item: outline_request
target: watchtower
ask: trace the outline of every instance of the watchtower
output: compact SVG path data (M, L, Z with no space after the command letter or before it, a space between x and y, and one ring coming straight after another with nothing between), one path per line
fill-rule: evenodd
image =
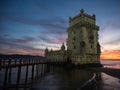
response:
M86 13L85 13L83 9L81 9L79 14L76 16L72 18L71 16L69 19L69 26L67 30L68 34L67 45L68 48L66 49L69 50L72 52L73 57L79 57L78 60L76 59L74 58L72 59L74 60L81 61L81 59L85 59L85 61L90 59L91 57L92 59L90 60L95 60L99 61L96 59L99 59L100 53L100 46L98 40L98 36L99 26L96 25L96 18L95 14L91 15L89 15ZM93 56L94 58L92 58Z

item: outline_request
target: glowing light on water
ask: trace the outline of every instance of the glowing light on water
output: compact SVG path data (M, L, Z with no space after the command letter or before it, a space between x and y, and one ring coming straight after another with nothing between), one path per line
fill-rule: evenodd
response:
M110 65L104 65L104 68L108 68L115 69L120 69L120 65L108 66Z
M102 89L107 90L120 90L120 84L119 79L111 76L104 73L101 73L102 81Z
M101 63L102 63L104 68L119 69L120 69L120 61L101 61Z

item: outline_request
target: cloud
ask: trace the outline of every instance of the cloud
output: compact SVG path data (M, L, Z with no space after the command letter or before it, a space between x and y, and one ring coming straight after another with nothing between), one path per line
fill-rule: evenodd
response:
M40 48L42 49L37 49L32 47L19 44L8 42L4 41L0 41L1 45L0 43L0 53L5 54L24 54L29 55L27 54L34 55L43 55L43 53L44 49Z
M42 35L38 37L33 38L35 37L26 36L21 38L16 38L4 37L0 36L0 53L7 54L21 54L40 55L40 53L43 57L44 53L44 49L47 47L49 47L49 49L51 48L55 50L58 50L59 49L61 44L64 42L66 42L66 34L62 34L56 33L57 34L49 33L51 34L47 33Z
M35 20L29 18L25 18L17 16L13 16L4 15L0 16L0 18L1 21L4 20L2 21L7 20L17 22L23 23L24 24L33 25L37 25L41 26L45 28L54 28L57 29L55 28L62 29L66 29L66 26L67 22L65 20L65 19L57 17L49 19L41 19L37 20L39 19Z
M28 52L30 50L34 48L38 49L42 47L41 44L45 43L44 44L44 48L45 46L49 46L51 48L53 47L58 48L58 46L60 46L55 44L60 44L66 41L66 29L68 25L67 21L63 18L59 17L55 17L55 16L50 18L46 17L48 18L35 19L33 16L32 18L28 17L21 16L21 14L19 15L13 15L4 13L0 15L0 23L1 23L5 24L1 27L0 25L0 29L2 29L2 31L0 31L2 34L1 34L2 36L2 38L0 36L0 41L2 44L0 46L4 48L0 48L2 51L3 52L5 50L7 52L12 51L10 52L15 52L15 50L19 50L15 53L22 52L26 53L25 50ZM26 32L23 36L23 30L19 30L20 32L18 36L14 33L18 34L18 26L20 25L22 26L22 24L28 25L25 28L29 28L28 29L32 26L36 27L37 25L37 30L39 26L40 28L41 29L36 32L41 34L40 35L40 36L33 34L33 37L32 35L31 37L32 33L29 37L27 33ZM51 5L47 6L47 5L45 6L41 3L36 3L37 1L32 1L35 2L38 6L36 6L42 9L40 10L44 9L43 12L46 8L46 12L49 11L49 13L53 13L50 11L52 11L49 7ZM15 26L17 21L17 26L14 27L15 28L17 29L13 30L12 31L14 23L15 23ZM19 28L24 29L24 26ZM9 35L6 37L4 36L6 35L4 34ZM5 47L9 48L7 49L5 49ZM39 15L42 12L40 11ZM11 21L13 23L10 23ZM32 29L34 29L34 28L30 28ZM34 32L34 30L31 31ZM34 44L37 43L37 45ZM13 48L13 50L10 49ZM9 27L11 28L6 28ZM9 23L7 23L8 21ZM30 27L28 27L29 25ZM28 33L30 33L29 31ZM45 7L42 7L43 6ZM14 31L16 32L13 32ZM27 48L28 47L30 48ZM36 48L37 47L39 48Z
M39 51L39 56L41 52L41 56L42 54L43 56L45 47L54 48L52 49L58 50L60 47L59 48L60 44L61 44L66 41L66 36L68 36L64 33L66 32L60 31L59 30L54 32L55 31L51 31L47 30L46 31L42 31L41 30L40 35L39 37L27 36L27 35L23 37L23 35L21 38L13 37L15 38L8 36L9 37L0 36L0 51L1 49L0 53L16 54L14 53L19 54L31 54L35 55L36 54L37 56ZM43 44L45 45L42 45Z
M102 52L101 55L101 59L120 59L120 50L109 50Z
M37 39L36 38L25 36L27 37L25 37L22 39L15 39L11 40L14 41L16 43L27 43L37 41Z
M120 38L119 37L114 40L108 41L107 41L101 44L108 45L120 45Z
M110 52L111 51L119 50L120 46L120 25L119 20L113 19L115 20L112 20L105 24L104 28L100 31L100 41L102 48L102 50L103 52L108 51Z
M120 25L119 20L113 20L115 21L110 21L107 23L105 28L109 28L115 30L115 31L119 29L120 29Z
M33 37L27 36L27 35L21 38L12 38L8 36L10 35L6 35L6 37L2 36L0 36L0 41L3 42L17 43L22 44L26 44L37 41L39 40Z
M32 37L29 37L27 36L21 39L11 38L1 37L0 35L0 53L5 54L25 54L29 55L27 54L34 55L42 55L43 57L44 52L44 48L37 48L37 49L32 46L32 45L33 42L37 42L37 39Z
M32 26L30 25L32 25L36 26L34 25L40 26L40 30L37 30L38 34L39 32L41 36L43 36L47 34L51 34L51 35L55 34L59 35L57 34L65 34L66 33L67 23L65 20L66 19L61 18L57 17L59 18L55 17L57 18L43 19L34 20L30 19L21 17L7 16L3 16L3 19L1 16L2 19L11 21L16 22L18 22ZM2 28L1 34L2 33L4 32L5 33L9 31L9 29L8 31L9 27L6 31L7 26L5 29L3 26L1 27L0 28ZM30 38L26 38L27 40L25 40L19 39L15 41L24 42L28 40ZM20 32L24 32L22 31L24 30L20 31ZM34 30L31 31L34 32ZM15 32L12 33L13 35L14 33ZM17 29L16 32L17 34ZM29 28L28 26L27 28ZM12 32L12 30L10 31ZM27 36L27 33L26 34Z
M60 44L64 42L66 42L66 34L57 34L59 33L51 35L49 33L47 34L43 35L45 36L40 36L40 39L45 42L53 44Z

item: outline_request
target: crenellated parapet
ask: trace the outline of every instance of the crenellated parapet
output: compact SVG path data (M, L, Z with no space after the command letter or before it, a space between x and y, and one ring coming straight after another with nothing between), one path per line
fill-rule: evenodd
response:
M95 14L91 15L89 15L86 13L85 13L83 9L81 9L79 14L78 15L74 17L70 17L69 20L69 24L71 28L74 24L75 25L79 23L81 25L82 25L86 24L94 27L98 27L94 24L96 24L95 20L96 22L96 18Z

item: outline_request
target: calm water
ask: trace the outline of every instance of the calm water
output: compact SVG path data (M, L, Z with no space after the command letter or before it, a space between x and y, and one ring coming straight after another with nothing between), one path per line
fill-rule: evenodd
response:
M105 68L109 68L120 69L120 61L110 61L108 60L104 61L106 60L101 60L101 62L104 66Z
M30 89L33 90L79 90L80 86L84 84L85 82L86 81L92 77L93 76L93 72L92 71L84 70L76 70L70 71L64 70L61 72L56 72L47 74L46 76L37 81L30 85Z
M59 69L56 68L56 70L52 72L48 73L47 73L39 79L28 85L29 90L80 90L80 87L84 84L92 77L94 73L99 74L99 79L101 79L101 82L99 84L100 89L98 90L120 90L120 79L119 79L115 77L113 77L102 72L97 72L90 70L83 69L77 70L71 70L60 68L62 69L57 68ZM110 68L120 69L120 61L101 61L101 63L105 66L103 67ZM17 68L14 68L14 69L12 73L12 83L14 84L16 81L16 76L17 78L16 72L17 74ZM3 68L1 71L0 69L0 86L4 85L3 84L4 76L4 72L5 72ZM22 70L22 76L20 81L22 82L20 83L24 82L25 76L25 67L23 67ZM29 68L29 77L30 79L31 72L31 68Z

